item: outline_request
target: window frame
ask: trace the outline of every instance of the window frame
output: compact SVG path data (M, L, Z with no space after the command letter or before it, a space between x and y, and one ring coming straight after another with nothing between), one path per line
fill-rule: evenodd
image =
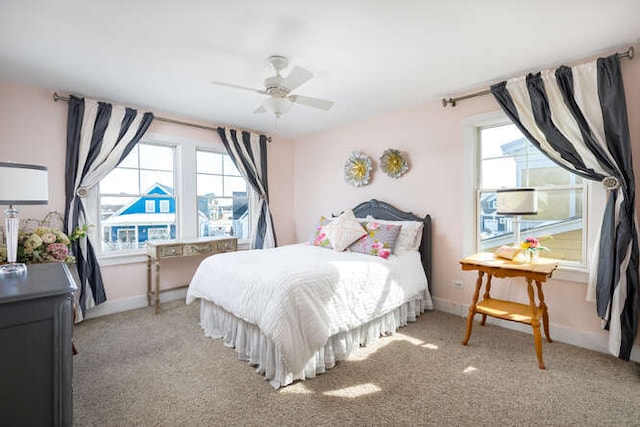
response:
M480 192L489 190L479 188L481 170L480 165L481 160L479 151L480 139L480 129L513 123L501 110L488 113L472 116L463 120L464 164L464 189L463 193L464 205L468 206L471 200L473 204L472 209L465 209L463 215L463 257L477 252L479 231L478 213ZM561 261L553 277L556 279L579 282L587 282L594 252L593 248L597 241L604 209L606 196L605 191L599 183L584 179L583 194L583 262L567 261Z
M174 193L176 208L176 239L198 238L198 223L196 181L196 150L203 150L228 155L221 142L204 141L155 133L147 132L140 142L150 144L174 147ZM91 236L99 263L102 266L138 263L146 261L146 249L133 250L114 253L103 253L101 246L102 232L100 216L100 199L99 188L97 184L89 193L87 200L87 211L92 225ZM249 239L238 240L238 249L249 248L252 230L249 228ZM251 187L247 185L247 192L251 193ZM251 205L251 196L248 201Z

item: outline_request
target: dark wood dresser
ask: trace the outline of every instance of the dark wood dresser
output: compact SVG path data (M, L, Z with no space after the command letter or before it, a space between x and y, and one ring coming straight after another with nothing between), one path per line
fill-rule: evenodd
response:
M73 293L76 288L68 267L63 263L29 264L27 274L0 276L0 425L41 426L67 426L72 424L72 363Z

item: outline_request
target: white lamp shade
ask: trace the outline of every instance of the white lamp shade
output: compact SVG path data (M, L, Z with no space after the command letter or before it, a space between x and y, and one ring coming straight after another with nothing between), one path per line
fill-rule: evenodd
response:
M497 190L497 214L506 215L530 215L537 214L537 197L536 190L531 188L515 188L509 189Z
M288 98L280 97L271 97L266 99L263 103L263 107L268 111L278 116L287 112L292 106L292 102Z
M48 203L48 183L47 168L43 166L24 164L5 162L0 162L0 205L35 205Z

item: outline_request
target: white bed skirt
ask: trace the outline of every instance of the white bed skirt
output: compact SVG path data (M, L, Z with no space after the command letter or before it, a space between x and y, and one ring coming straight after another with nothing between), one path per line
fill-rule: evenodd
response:
M392 334L400 327L406 326L408 322L414 322L418 316L426 310L432 309L431 300L425 293L417 296L390 312L354 329L331 336L325 346L317 351L308 361L302 372L290 372L272 340L265 336L256 325L246 322L205 299L201 299L200 323L207 337L223 339L225 346L235 348L239 358L256 367L258 372L275 388L288 385L297 380L312 378L334 367L337 361L345 360L358 348L376 341L379 337Z

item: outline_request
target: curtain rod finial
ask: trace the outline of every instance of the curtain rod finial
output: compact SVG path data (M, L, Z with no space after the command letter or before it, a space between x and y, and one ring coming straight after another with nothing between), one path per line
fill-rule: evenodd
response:
M442 101L442 105L445 109L449 103L453 107L457 106L456 105L456 101L454 99L450 98L448 100L445 98L443 98Z

